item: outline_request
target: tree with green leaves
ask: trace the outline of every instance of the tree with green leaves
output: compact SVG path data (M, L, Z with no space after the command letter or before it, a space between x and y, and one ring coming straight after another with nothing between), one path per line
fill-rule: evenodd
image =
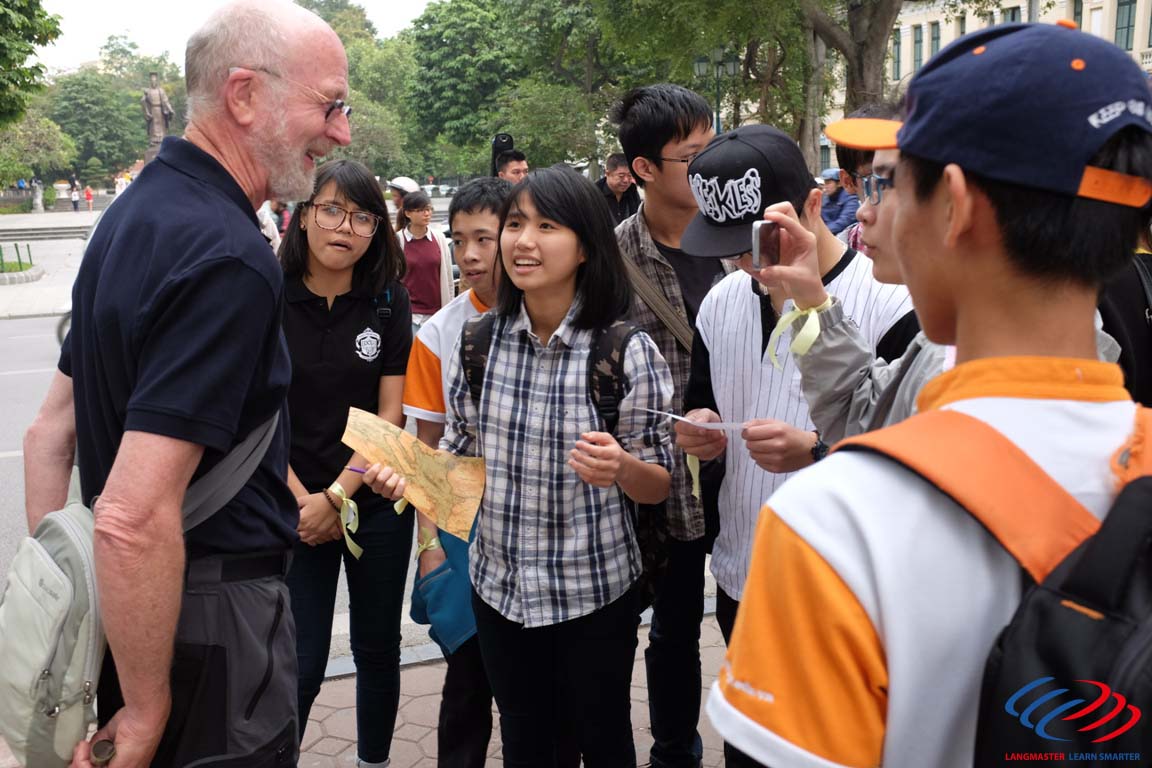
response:
M297 4L314 12L324 20L337 34L346 46L354 42L375 42L377 35L376 29L362 6L349 0L296 0Z
M147 136L140 106L138 92L129 90L115 78L87 67L75 73L58 78L50 95L50 117L75 141L79 159L83 164L95 156L103 168L112 171L128 167L143 155L147 145Z
M487 142L482 133L495 96L505 86L516 81L521 74L519 65L510 53L510 42L524 30L505 12L505 0L441 0L429 4L422 15L414 21L410 32L418 69L409 103L411 112L404 118L415 126L414 138L423 145L431 144L442 133L450 143L463 146Z
M340 147L333 151L332 157L354 159L364 164L376 174L382 177L401 175L389 171L398 167L404 167L409 163L404 144L405 136L400 119L391 109L380 103L364 97L357 91L351 91L348 100L354 107L350 117L352 143L347 147Z
M514 135L517 149L526 153L532 166L542 167L561 162L595 160L600 154L603 146L597 131L607 105L605 98L597 99L599 110L586 108L587 97L578 87L544 82L534 76L520 80L497 95L488 133L507 131Z
M19 119L25 112L30 94L42 87L43 65L27 62L34 52L34 47L49 44L60 35L59 17L45 12L41 0L4 0L0 5L0 127Z
M76 144L53 121L31 109L18 121L0 130L0 186L6 186L20 178L30 178L36 176L47 178L55 172L64 172L71 168L77 156Z

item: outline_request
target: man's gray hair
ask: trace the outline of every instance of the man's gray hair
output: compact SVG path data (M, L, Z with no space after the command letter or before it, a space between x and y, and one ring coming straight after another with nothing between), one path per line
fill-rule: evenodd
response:
M258 2L238 2L230 4L216 12L187 42L185 65L188 112L188 122L194 122L211 114L219 107L220 90L233 66L280 73L287 54L284 13L286 9L284 3Z

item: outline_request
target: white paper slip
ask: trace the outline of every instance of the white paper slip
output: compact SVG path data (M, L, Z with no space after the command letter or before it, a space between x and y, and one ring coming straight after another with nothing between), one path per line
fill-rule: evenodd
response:
M639 410L666 416L674 420L684 422L704 429L720 431L740 431L744 428L744 423L706 423L696 422L675 414L668 412L661 412L653 409L639 408Z

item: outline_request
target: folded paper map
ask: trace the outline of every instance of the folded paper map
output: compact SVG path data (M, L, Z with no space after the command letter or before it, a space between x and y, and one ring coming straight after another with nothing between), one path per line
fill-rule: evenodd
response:
M406 479L405 499L435 523L442 530L467 542L482 498L485 484L485 465L483 459L458 456L426 446L414 436L374 414L351 407L342 442L356 451L370 462L391 467Z

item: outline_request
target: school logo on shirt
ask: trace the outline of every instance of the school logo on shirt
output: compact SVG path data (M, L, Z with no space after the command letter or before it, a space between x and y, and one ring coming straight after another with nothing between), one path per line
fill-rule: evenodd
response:
M375 360L379 356L381 348L381 338L379 334L370 328L365 328L356 338L356 353L362 359L370 362Z

